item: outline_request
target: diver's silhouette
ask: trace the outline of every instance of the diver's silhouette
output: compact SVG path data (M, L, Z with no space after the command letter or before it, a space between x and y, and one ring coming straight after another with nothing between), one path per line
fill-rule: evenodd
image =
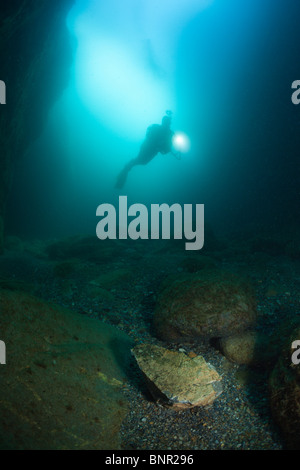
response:
M148 127L145 139L141 146L138 156L130 161L125 166L118 176L115 187L121 189L125 183L129 172L135 165L146 165L159 153L163 154L172 153L176 156L179 154L172 150L172 140L174 133L170 128L172 117L171 119L172 112L168 110L162 120L162 125L154 124Z

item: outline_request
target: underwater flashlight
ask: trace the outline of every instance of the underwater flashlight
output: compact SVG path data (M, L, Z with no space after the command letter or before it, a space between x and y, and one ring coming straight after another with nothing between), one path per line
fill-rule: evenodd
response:
M179 132L174 134L172 141L174 149L183 153L185 153L189 151L190 149L190 141L187 135L181 132Z

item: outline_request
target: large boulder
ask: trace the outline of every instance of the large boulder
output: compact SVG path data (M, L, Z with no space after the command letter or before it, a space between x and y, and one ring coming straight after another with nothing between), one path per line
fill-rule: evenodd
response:
M71 311L47 303L27 294L14 291L0 290L0 335L6 346L6 365L0 365L1 389L0 412L0 449L120 449L119 429L126 412L126 401L121 391L130 359L130 342L127 336L113 327Z
M274 343L270 337L262 333L254 331L246 331L235 335L227 337L221 339L219 344L221 351L228 360L239 365L246 365L264 367L268 368L275 363L278 353L278 345Z
M287 447L296 450L300 449L300 364L294 364L292 361L292 355L297 351L291 347L293 342L300 339L300 324L290 336L282 350L281 354L277 363L270 376L269 382L270 388L270 402L271 410L275 420L280 427L285 438Z
M246 329L255 323L256 315L256 302L251 286L245 281L230 273L216 270L205 270L192 275L186 275L166 283L164 288L159 296L154 315L154 327L159 338L168 341L178 341L182 339L191 339L200 338L205 339L232 335Z
M206 362L202 356L197 356L192 358L181 352L172 351L152 344L142 344L135 347L132 351L139 366L145 378L149 390L155 399L165 406L176 410L209 405L220 395L222 388L220 384L221 378L213 366Z

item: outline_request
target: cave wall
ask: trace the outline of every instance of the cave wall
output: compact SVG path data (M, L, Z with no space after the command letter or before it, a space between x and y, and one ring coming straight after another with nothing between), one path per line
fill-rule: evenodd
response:
M69 73L72 57L69 33L66 26L66 17L75 0L11 0L0 5L0 79L6 83L6 105L0 105L0 255L3 251L5 220L5 209L7 197L9 193L14 170L14 163L18 158L22 158L31 142L39 135L45 124L48 111L68 83Z

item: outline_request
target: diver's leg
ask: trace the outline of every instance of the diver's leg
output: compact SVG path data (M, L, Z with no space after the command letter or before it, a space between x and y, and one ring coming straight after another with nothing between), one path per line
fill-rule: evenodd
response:
M141 148L137 157L131 160L124 168L119 175L117 179L117 181L115 187L121 189L124 185L126 181L129 172L134 166L139 165L145 165L149 163L154 157L157 153L157 152L158 151L151 146L149 146L147 142L142 144Z
M116 188L121 189L124 185L127 179L128 174L131 169L136 165L140 163L138 163L138 158L134 158L136 159L132 159L129 163L128 162L118 176L117 181L115 185Z

